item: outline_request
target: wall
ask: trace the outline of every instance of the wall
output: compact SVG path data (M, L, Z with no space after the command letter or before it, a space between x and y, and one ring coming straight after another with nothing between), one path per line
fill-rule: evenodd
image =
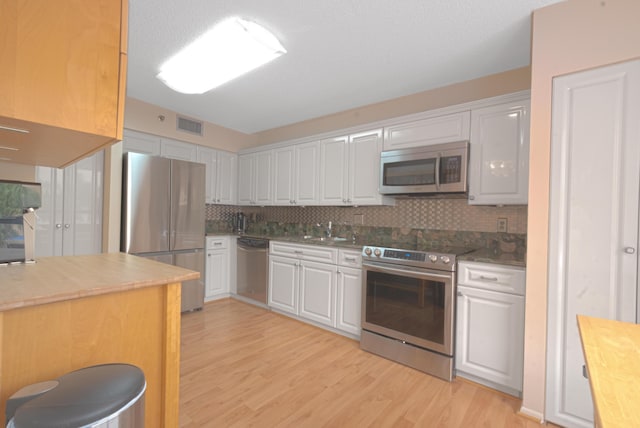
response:
M125 116L124 127L130 129L165 137L228 151L235 152L255 145L256 137L210 123L204 121L203 136L196 135L176 130L177 117L176 112L135 99L127 97L125 105ZM160 120L161 116L165 119Z
M442 87L422 92L321 117L278 128L268 130L255 134L257 138L256 143L260 145L300 138L312 135L355 126L406 115L463 103L530 89L530 67L524 67Z
M239 212L256 215L261 220L288 223L303 223L307 224L324 223L331 221L335 224L347 223L378 227L389 227L481 232L497 232L497 218L506 218L508 223L508 233L525 234L527 227L527 206L469 206L466 199L398 199L395 206L357 207L250 207L240 207L207 205L207 220L219 220L228 218L230 213Z
M637 21L640 16L640 2L636 0L570 0L534 11L533 19L531 101L531 133L528 232L525 338L525 364L522 412L542 419L544 413L546 360L547 254L548 239L549 179L552 91L552 77L640 57L640 26Z
M9 180L24 181L33 182L35 179L35 166L13 163L0 161L0 179Z

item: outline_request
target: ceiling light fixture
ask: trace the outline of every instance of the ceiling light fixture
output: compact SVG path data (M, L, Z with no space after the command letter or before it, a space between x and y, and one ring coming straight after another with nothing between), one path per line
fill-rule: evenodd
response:
M267 30L254 22L239 18L230 18L217 25L180 51L162 65L156 77L175 91L187 94L201 94L252 70L286 53L286 51L275 36Z

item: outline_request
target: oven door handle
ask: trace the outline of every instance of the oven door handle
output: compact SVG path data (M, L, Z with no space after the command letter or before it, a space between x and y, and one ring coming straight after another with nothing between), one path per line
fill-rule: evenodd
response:
M404 266L400 269L391 267L388 265L383 265L368 263L363 262L362 267L366 270L370 270L385 273L393 273L402 276L408 276L407 273L416 274L410 276L414 276L422 278L430 278L451 279L451 273L442 274L431 271L427 272L423 269L412 268L408 266Z

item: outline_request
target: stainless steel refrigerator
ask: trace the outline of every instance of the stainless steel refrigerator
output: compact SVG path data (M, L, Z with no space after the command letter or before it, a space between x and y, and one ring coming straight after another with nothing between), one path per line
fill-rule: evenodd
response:
M197 163L169 159L129 152L124 155L123 176L121 251L201 272L200 279L182 282L182 312L203 308L205 281L204 269L205 263L205 165Z

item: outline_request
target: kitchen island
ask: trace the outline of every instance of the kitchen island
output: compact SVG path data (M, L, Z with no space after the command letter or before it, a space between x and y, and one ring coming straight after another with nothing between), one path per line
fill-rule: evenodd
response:
M136 365L144 371L147 384L145 400L145 427L178 427L179 364L180 352L180 282L198 277L199 273L126 254L115 253L84 256L41 258L35 264L0 266L0 420L4 421L5 404L8 397L25 385L56 378L73 370L92 365L117 362Z
M635 427L640 426L640 409L637 404L640 399L640 341L640 325L625 322L577 315L578 323L594 406L595 426L599 428L622 427Z

